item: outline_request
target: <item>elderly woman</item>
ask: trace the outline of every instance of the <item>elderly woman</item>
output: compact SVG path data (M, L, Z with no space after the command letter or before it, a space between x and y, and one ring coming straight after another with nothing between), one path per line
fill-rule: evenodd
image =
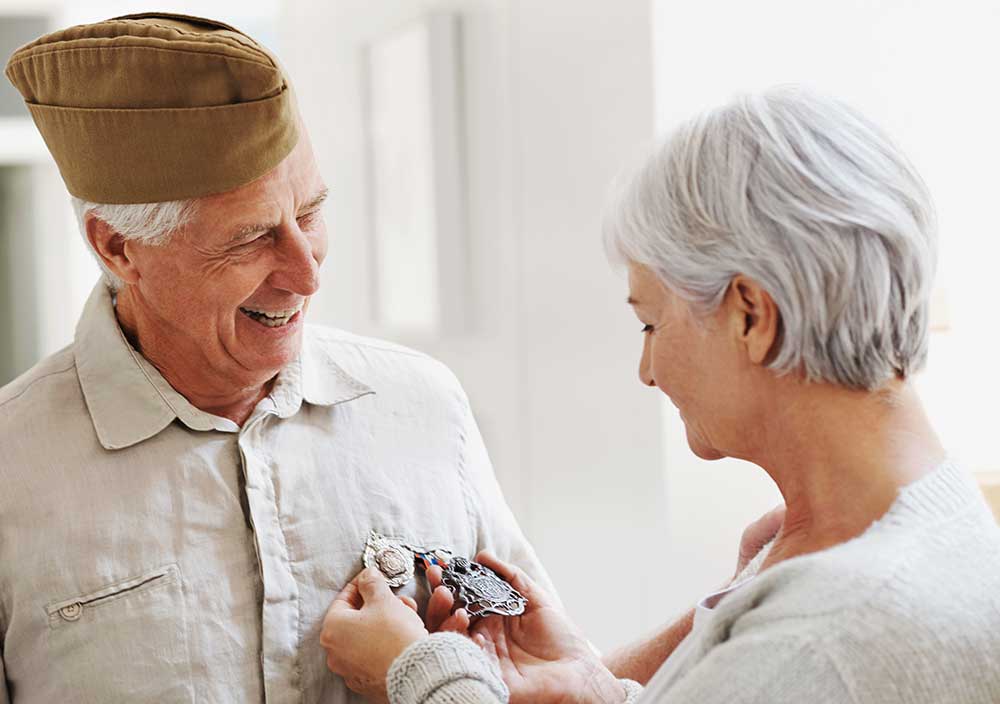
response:
M977 703L1000 702L1000 538L995 523L970 477L949 460L922 407L911 379L927 359L929 298L935 266L935 226L925 186L901 153L867 119L842 104L791 87L743 97L680 126L624 187L606 221L606 242L628 266L631 305L642 326L641 381L664 392L680 410L692 451L701 458L739 457L759 465L779 486L788 510L777 534L727 590L701 601L692 631L684 618L633 655L650 659L680 643L645 688L615 679L547 596L518 571L484 554L479 558L513 583L530 601L523 617L489 617L471 625L463 610L425 626L411 606L395 598L377 572L365 572L344 590L328 614L322 639L330 667L359 687L386 682L393 704L425 702L652 702L685 703L782 702ZM615 609L615 591L628 585L619 575L600 608ZM440 614L448 591L438 588L427 611Z

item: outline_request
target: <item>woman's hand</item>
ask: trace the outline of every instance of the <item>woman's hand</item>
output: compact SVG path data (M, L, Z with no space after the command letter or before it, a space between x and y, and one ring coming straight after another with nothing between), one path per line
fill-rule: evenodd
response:
M773 509L751 524L745 529L742 536L734 579L739 576L746 567L767 543L771 541L782 528L785 516L785 505L783 504Z
M330 670L343 677L349 688L375 702L386 702L386 675L393 661L412 643L428 635L423 623L417 613L417 605L411 598L395 596L378 569L369 568L363 571L336 596L324 619L320 640L327 653L327 663Z
M608 704L625 701L625 693L621 684L603 665L586 640L542 589L538 587L519 569L483 551L475 558L505 579L528 600L524 615L513 617L489 616L477 622L472 629L473 640L498 662L502 676L510 689L510 703L555 704L594 702Z

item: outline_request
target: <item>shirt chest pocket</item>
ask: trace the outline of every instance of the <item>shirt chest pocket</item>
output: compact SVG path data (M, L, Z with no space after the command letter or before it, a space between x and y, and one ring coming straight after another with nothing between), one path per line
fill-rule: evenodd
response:
M49 628L48 640L53 676L61 689L62 701L87 702L129 701L134 702L188 703L194 701L192 687L182 583L178 567L172 563L90 592L52 603L46 607Z

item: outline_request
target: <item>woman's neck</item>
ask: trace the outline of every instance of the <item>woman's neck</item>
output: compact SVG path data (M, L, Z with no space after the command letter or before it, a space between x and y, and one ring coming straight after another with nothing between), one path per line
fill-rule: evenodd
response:
M785 521L763 568L790 557L824 549L858 536L889 510L902 487L929 473L944 460L946 454L923 409L919 397L909 384L896 382L879 393L845 391L832 386L804 385L789 389L791 395L774 412L774 437L765 439L753 461L770 473L784 497L787 509Z

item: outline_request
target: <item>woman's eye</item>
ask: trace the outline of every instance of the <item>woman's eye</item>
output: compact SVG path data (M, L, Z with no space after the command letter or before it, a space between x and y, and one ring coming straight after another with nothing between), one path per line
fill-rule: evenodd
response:
M649 324L645 324L647 325L644 325L641 331L643 334L647 334L654 331L654 326Z

